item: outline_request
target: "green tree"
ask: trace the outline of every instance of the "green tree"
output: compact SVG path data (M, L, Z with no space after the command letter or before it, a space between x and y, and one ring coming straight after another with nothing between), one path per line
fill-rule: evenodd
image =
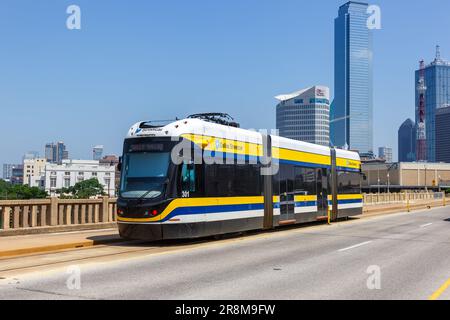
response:
M4 181L5 180L0 180L0 199L5 200L20 200L41 199L48 197L48 194L44 191L36 187L30 187L26 185L13 185Z
M103 185L99 183L98 178L94 178L77 183L75 186L58 190L61 198L84 199L88 199L92 197L101 196L105 195Z

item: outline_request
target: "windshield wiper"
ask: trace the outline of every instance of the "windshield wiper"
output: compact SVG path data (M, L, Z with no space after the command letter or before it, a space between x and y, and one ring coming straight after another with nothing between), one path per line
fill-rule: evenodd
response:
M142 203L150 193L154 191L155 190L150 190L146 192L137 200L139 202L137 203ZM165 187L167 185L169 184L169 179L168 179L163 183Z

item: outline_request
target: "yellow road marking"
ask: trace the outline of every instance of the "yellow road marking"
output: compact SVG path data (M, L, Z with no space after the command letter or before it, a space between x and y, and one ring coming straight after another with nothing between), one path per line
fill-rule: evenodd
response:
M446 283L441 286L432 296L430 296L429 300L435 301L433 300L438 300L441 295L450 287L450 279L448 279Z

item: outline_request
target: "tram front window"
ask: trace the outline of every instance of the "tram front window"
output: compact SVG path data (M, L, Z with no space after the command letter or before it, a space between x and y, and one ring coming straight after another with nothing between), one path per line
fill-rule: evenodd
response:
M130 153L125 155L123 166L123 173L120 193L122 198L132 198L155 199L160 197L164 194L168 177L168 172L170 161L170 153L166 152L149 153L145 152L139 153Z

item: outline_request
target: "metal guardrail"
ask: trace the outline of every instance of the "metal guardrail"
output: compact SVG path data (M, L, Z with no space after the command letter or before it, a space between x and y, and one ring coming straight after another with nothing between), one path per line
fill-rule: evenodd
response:
M91 224L98 223L112 223L116 221L117 203L115 198L104 198L93 200L62 200L57 198L34 200L0 201L0 230L6 230L41 227L62 226Z

